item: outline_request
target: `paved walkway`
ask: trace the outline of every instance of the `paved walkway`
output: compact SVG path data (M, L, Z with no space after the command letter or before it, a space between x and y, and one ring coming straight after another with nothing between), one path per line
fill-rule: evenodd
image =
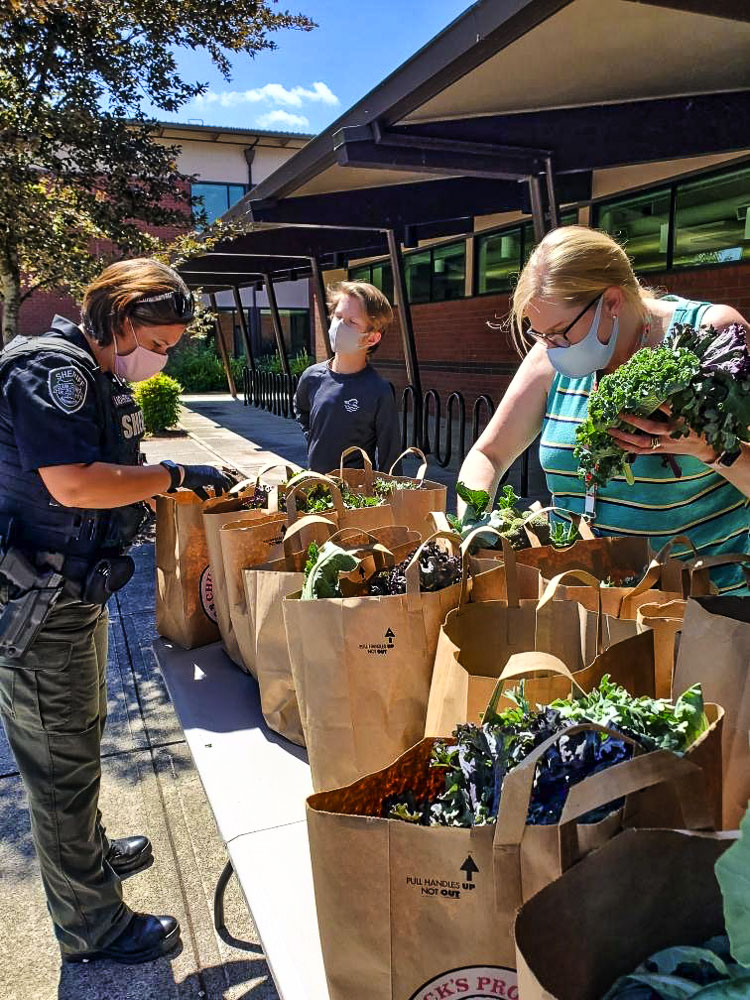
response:
M110 604L110 644L108 678L109 717L103 748L102 810L111 836L145 832L155 845L155 866L125 882L125 899L138 911L175 914L182 924L183 948L178 955L142 966L124 967L109 963L60 967L59 953L50 926L30 835L24 791L2 731L0 735L0 999L14 1000L277 1000L253 924L234 879L226 890L227 925L233 936L225 939L214 933L211 894L227 858L150 647L155 634L153 545L143 545L133 550L137 563L136 577ZM186 396L182 420L186 435L145 441L144 449L150 462L168 458L185 463L224 464L248 473L281 456L305 466L305 441L296 423L246 406L228 396ZM456 471L433 468L429 474L453 485Z

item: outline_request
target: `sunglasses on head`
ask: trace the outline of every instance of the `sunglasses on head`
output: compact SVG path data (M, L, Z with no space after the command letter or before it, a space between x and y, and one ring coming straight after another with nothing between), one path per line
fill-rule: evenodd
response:
M195 301L192 292L188 291L187 294L179 290L176 290L142 298L135 303L136 308L142 305L169 301L174 315L181 321L188 321L193 318L195 311Z

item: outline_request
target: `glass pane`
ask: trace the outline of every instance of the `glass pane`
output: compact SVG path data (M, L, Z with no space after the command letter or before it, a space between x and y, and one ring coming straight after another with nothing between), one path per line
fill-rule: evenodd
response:
M404 274L410 303L421 303L430 301L431 275L431 255L430 250L409 255L404 258Z
M659 190L617 202L600 205L598 211L598 227L607 232L623 244L637 271L659 270L666 267L669 229L670 190Z
M717 264L750 258L750 169L743 169L721 176L679 184L677 191L674 266L693 266L705 264Z
M191 191L193 196L202 198L204 210L209 223L213 222L229 208L227 185L223 184L203 183L191 184Z
M356 281L371 282L370 265L362 265L348 270L348 279L351 281Z
M372 284L383 292L389 302L393 303L394 297L394 290L392 269L390 263L385 262L372 266Z
M240 184L229 184L227 187L228 207L230 207L242 199L247 191L247 186Z
M520 270L521 246L521 229L517 228L483 237L478 240L478 293L510 291Z
M465 296L466 256L466 243L462 242L434 248L433 253L433 274L432 301L441 301L457 299Z

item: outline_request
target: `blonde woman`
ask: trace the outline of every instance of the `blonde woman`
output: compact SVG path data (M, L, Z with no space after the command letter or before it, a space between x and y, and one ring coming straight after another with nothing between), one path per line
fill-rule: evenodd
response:
M528 352L488 426L467 456L458 477L470 487L495 492L500 477L541 432L540 457L554 505L578 514L588 512L599 535L647 535L655 548L678 534L687 534L702 555L750 551L748 500L750 493L750 450L746 444L737 453L717 455L701 435L671 439L672 424L628 416L633 432L610 432L625 451L639 455L633 466L634 486L619 477L588 496L573 454L576 429L586 416L589 395L601 375L615 370L643 346L658 346L675 323L721 327L731 323L748 324L732 307L688 300L672 295L657 297L638 283L624 249L607 234L582 226L559 227L545 237L535 250L521 273L514 293L512 313L517 340ZM714 574L721 591L743 593L743 579L738 569L724 568ZM683 474L678 479L664 456L676 455Z

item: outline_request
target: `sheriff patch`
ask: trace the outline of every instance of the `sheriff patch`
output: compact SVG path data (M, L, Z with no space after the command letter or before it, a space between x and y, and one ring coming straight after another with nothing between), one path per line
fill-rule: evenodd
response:
M51 400L61 411L70 414L77 412L83 407L87 396L88 388L87 380L79 370L72 366L68 366L51 370L48 376L48 387Z

